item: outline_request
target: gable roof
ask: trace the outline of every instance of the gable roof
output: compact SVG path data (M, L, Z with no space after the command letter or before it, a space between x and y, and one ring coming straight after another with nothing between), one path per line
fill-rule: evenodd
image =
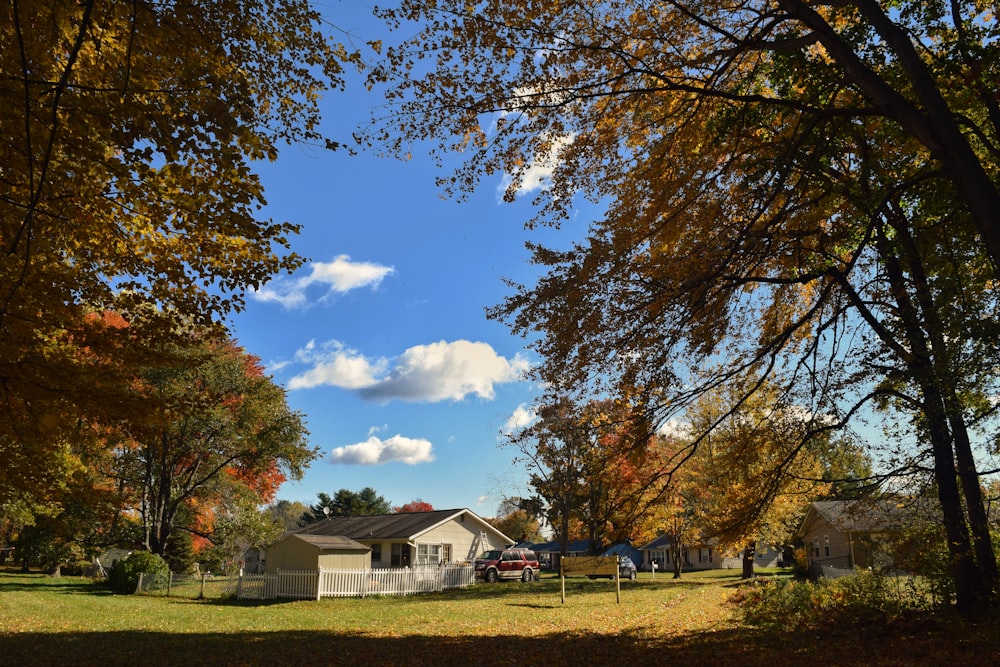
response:
M671 544L671 538L669 534L663 533L652 541L644 545L639 547L639 551L649 551L665 549L669 548Z
M810 507L797 532L799 536L803 535L807 526L817 519L821 519L840 532L877 532L900 529L906 520L904 505L895 500L886 499L876 500L830 501L819 501L811 503Z
M347 517L331 517L315 522L293 532L298 535L342 536L356 540L412 540L438 526L452 520L462 520L463 515L473 520L469 530L474 532L489 531L500 537L507 543L513 542L508 537L468 509L434 510L433 511Z

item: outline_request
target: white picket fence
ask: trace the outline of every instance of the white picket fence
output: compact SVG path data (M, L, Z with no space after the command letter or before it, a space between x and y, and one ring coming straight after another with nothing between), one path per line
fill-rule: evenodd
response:
M243 599L273 599L280 598L319 599L323 597L363 597L373 595L404 595L469 586L475 583L474 569L472 565L446 565L408 568L307 570L303 571L280 570L275 574L240 575L236 597Z

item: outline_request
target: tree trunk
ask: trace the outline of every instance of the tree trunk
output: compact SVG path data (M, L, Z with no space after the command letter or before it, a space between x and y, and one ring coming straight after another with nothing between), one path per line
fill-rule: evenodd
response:
M742 579L752 579L754 575L755 547L755 543L751 542L745 548L743 552L742 565Z
M682 554L683 550L681 544L676 541L676 537L672 537L669 551L671 555L673 570L673 579L680 579L682 571Z
M903 329L904 348L877 323L873 326L877 333L892 346L897 348L897 355L905 365L910 378L920 391L920 410L930 443L934 465L934 473L949 552L949 567L955 587L957 609L964 616L975 617L987 609L991 603L995 581L986 573L997 569L993 560L992 567L977 562L969 532L969 517L959 485L959 471L956 467L956 453L962 449L954 432L947 397L953 394L954 383L949 380L949 370L935 365L935 353L946 354L941 347L941 329L936 317L938 311L928 291L919 259L913 256L912 242L907 221L900 218L891 218L895 223L896 239L903 247L894 246L880 227L876 233L876 242L883 259L892 294ZM907 289L906 273L900 262L900 250L910 268L909 274L917 288L917 302L912 300ZM965 461L965 455L959 452L959 461ZM980 496L979 509L984 508Z
M970 528L973 550L983 581L984 588L994 598L1000 591L1000 577L990 531L989 521L981 485L964 419L956 403L952 399L947 407L952 414L951 424L959 476Z

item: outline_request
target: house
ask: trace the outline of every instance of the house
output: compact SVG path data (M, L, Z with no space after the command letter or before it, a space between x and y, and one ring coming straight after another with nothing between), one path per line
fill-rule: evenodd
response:
M556 541L526 545L537 554L542 565L543 569L558 570L560 566L561 552L561 544L557 539ZM605 556L611 556L616 555L630 558L638 565L639 552L628 543L620 543L603 550L599 551L598 555ZM587 539L579 539L577 540L569 540L566 545L566 557L576 557L589 555L591 551L591 541Z
M358 543L369 550L368 557L371 568L408 567L418 565L433 565L472 561L483 551L502 548L512 544L512 540L467 508L435 511L348 517L328 517L285 535L304 537L337 537ZM269 548L266 563L267 572L273 572Z
M768 545L758 544L754 556L754 563L755 567L783 567L785 562L784 551ZM722 567L728 569L742 568L743 564L743 552L740 551L734 554L730 554L725 556L722 561Z
M542 568L548 570L558 570L560 566L560 562L562 550L561 544L559 540L534 544L531 547L538 557ZM568 540L566 546L566 556L571 557L587 555L590 549L590 540L579 539L581 540Z
M723 556L718 550L713 540L707 540L706 543L683 546L681 550L682 570L695 570L718 569L724 566ZM663 534L652 541L640 547L641 559L636 564L641 570L652 570L655 562L657 571L672 571L674 567L671 552L671 538L669 534Z
M803 543L810 569L819 574L823 567L843 569L866 568L891 564L893 556L887 545L888 539L902 527L907 519L899 502L892 500L831 501L812 502L795 536Z
M273 574L280 570L354 569L366 569L371 567L371 548L347 537L290 533L286 533L281 539L266 550L265 560L267 573Z

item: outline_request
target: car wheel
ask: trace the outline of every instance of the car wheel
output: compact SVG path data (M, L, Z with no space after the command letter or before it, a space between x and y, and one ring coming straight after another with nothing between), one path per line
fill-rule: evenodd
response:
M531 582L534 577L533 571L529 568L525 568L522 573L522 577L521 578L522 582Z
M635 570L631 570L628 577L631 580L635 580L637 577L637 573Z
M491 569L486 572L485 579L486 583L495 583L498 578L497 570Z

